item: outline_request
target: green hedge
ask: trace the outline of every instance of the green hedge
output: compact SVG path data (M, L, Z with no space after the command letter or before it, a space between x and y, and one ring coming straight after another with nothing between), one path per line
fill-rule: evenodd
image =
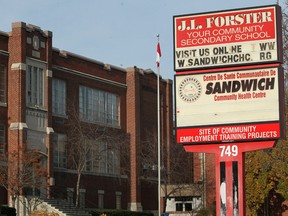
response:
M16 216L16 209L15 208L11 208L6 206L1 206L0 209L1 210L1 214L4 214L8 216Z
M106 214L106 216L153 216L153 213L136 212L131 211L119 210L99 210L95 211L91 211L92 216L100 216L102 214Z

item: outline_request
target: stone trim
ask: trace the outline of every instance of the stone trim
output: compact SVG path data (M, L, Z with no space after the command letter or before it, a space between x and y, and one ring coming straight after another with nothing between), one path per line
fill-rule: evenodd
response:
M13 130L19 130L17 129L21 130L29 128L28 127L26 123L20 122L14 122L16 123L11 123L10 125L10 129Z
M11 67L11 70L15 71L16 70L22 70L26 71L26 64L24 63L13 63Z

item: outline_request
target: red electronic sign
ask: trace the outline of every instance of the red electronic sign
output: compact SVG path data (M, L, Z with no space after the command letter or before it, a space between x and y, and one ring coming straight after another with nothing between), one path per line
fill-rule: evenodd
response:
M278 6L264 6L266 7L253 8L225 11L179 16L174 16L174 67L175 71L192 70L203 68L222 67L233 66L241 64L247 64L246 65L258 63L281 62L281 52L278 51L281 46L280 34L281 26L277 24L280 23L277 16L277 10L280 10Z

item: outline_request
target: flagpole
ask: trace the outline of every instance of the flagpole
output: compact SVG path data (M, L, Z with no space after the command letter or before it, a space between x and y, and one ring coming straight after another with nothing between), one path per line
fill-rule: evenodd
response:
M160 137L160 58L161 54L159 40L159 34L157 34L157 74L157 120L158 140L157 138L158 142L158 216L161 216L161 155L160 150L161 152Z

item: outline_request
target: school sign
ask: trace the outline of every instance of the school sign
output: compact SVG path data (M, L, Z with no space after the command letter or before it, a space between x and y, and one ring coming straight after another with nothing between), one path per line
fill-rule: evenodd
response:
M277 16L277 7L273 6L267 6L269 7L254 8L217 12L202 14L198 14L179 16L174 16L174 67L175 71L192 70L203 68L222 67L227 66L256 64L259 63L280 61L281 57L278 49L281 45L279 30L279 16Z
M274 5L255 8L250 8L210 13L179 16L174 16L174 30L175 88L176 132L177 143L187 144L210 143L238 141L264 140L269 139L279 139L282 135L281 125L284 119L283 106L284 89L283 72L281 65L282 59L282 49L280 8ZM228 135L227 125L234 125Z
M281 8L277 5L271 5L252 8L246 8L234 10L177 16L173 16L174 46L174 69L176 73L174 77L175 83L174 87L176 122L176 142L183 145L187 152L202 152L215 154L216 162L216 216L245 215L244 176L245 152L274 147L277 140L285 136L284 87L284 77L282 65L282 43L281 20Z

